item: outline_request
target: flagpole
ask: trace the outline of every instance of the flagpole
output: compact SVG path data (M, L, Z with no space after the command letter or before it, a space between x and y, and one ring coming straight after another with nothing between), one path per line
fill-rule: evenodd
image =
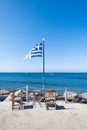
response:
M43 92L46 92L44 90L44 86L45 74L44 76L45 72L45 39L43 37L42 41L43 47L43 74L42 78L43 82Z

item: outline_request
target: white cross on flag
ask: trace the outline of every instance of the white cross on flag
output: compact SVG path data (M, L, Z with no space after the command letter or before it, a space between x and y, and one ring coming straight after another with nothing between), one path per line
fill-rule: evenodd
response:
M28 59L32 57L41 57L42 56L43 48L43 44L41 43L39 44L38 44L34 47L32 48L30 52L26 55L25 59Z

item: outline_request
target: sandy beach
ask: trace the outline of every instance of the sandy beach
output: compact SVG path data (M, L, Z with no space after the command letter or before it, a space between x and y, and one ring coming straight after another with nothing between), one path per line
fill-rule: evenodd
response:
M25 109L21 110L16 110L12 111L11 108L11 101L7 102L0 102L0 130L25 130L23 129L30 130L87 130L87 104L71 103L66 103L62 101L57 101L57 110L53 109L55 108L50 108L50 110L46 110L45 104L44 103L40 104L43 106L41 108L37 102L34 107L34 108L27 107L31 105L31 103L27 103L29 104L25 105Z

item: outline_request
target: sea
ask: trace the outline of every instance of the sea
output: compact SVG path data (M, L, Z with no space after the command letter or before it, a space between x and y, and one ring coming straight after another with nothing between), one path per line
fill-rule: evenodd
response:
M24 89L25 90L27 85L28 85L29 91L43 89L43 86L45 90L48 89L55 89L57 91L64 92L64 91L66 87L68 91L73 91L78 93L82 93L87 92L87 73L53 73L55 72L45 73L43 76L43 73L30 73L24 72L26 73L0 73L0 89L6 89L11 91L12 89L16 90L20 89Z

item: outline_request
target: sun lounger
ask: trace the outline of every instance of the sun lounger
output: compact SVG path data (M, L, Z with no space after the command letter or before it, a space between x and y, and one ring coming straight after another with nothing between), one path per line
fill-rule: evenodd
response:
M54 105L56 110L56 91L54 90L47 90L45 94L45 100L46 108L48 109L49 104L50 105Z
M12 110L16 109L20 109L19 110L23 108L23 101L20 97L16 96L15 97L14 91L13 89L12 94Z

